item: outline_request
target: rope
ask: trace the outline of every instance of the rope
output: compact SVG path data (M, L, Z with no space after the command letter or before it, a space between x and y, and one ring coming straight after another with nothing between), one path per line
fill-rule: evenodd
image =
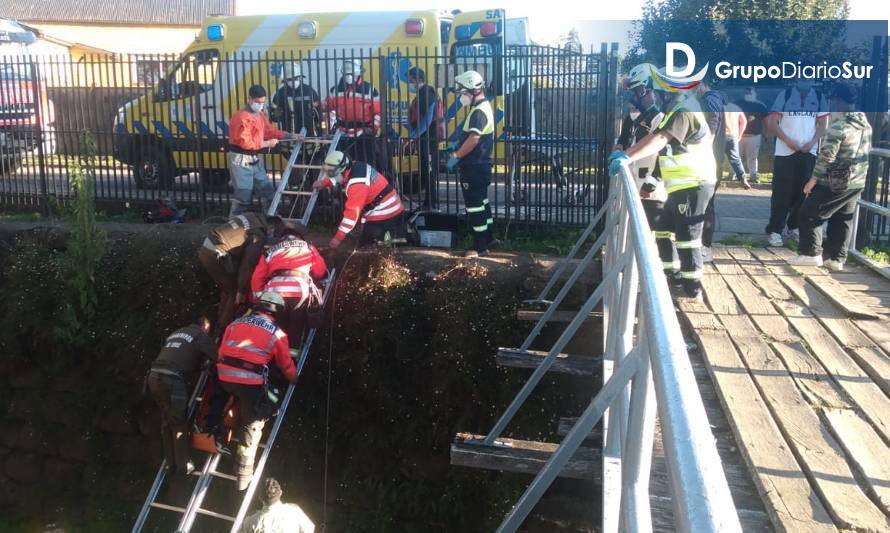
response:
M325 422L324 459L323 490L323 512L322 523L320 531L327 532L327 509L329 460L329 445L331 398L332 366L334 319L336 310L336 298L340 280L345 272L349 262L356 253L356 249L353 249L343 266L341 270L341 276L337 277L333 291L331 302L332 308L329 333L328 372L326 401Z

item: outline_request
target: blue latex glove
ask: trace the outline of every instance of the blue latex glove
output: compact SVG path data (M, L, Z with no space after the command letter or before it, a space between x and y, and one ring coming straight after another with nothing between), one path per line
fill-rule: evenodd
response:
M448 159L446 166L446 167L449 172L454 170L455 166L456 167L460 160L459 158L453 155Z
M624 151L620 150L616 150L611 153L608 158L609 166L609 175L612 175L618 173L621 167L622 163L629 161L629 158Z

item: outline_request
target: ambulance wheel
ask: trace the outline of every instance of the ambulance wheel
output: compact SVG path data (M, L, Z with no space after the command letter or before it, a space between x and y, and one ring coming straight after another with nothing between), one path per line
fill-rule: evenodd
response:
M172 188L174 175L174 164L168 153L160 147L146 147L139 155L133 169L134 179L138 188L143 189L163 189L168 190Z

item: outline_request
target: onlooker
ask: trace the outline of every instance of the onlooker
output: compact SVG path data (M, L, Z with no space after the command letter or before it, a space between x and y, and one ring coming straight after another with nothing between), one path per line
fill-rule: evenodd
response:
M701 109L703 113L708 127L713 137L712 149L716 166L716 174L717 188L722 177L724 157L726 153L726 121L725 106L729 103L723 92L712 89L705 81L700 86L702 94ZM712 262L711 248L714 233L716 228L716 221L715 202L716 194L712 194L705 210L701 236L701 256L703 262Z
M442 105L435 88L427 84L425 71L417 67L412 67L408 72L409 90L416 95L412 100L409 109L409 122L408 127L410 139L417 143L420 167L419 171L421 186L424 191L423 209L436 209L438 205L438 182L437 178L439 161L439 141L445 137Z
M756 91L752 86L745 90L743 98L734 102L745 114L747 123L740 141L740 150L742 161L749 174L751 183L759 183L758 169L758 157L762 140L764 120L767 116L767 107L757 97Z
M850 110L856 99L850 86L840 85L835 88L831 98L831 109L837 113L826 132L812 176L802 190L807 196L800 210L800 229L799 256L792 260L791 264L820 266L824 264L829 270L836 271L842 270L846 257L857 202L865 185L871 147L872 129L864 113ZM828 220L827 238L823 251L822 242L822 224Z
M829 114L827 102L821 92L813 87L813 80L799 79L795 85L779 93L770 111L769 124L776 137L770 220L766 228L770 246L783 246L782 233L787 224L789 237L796 240L799 236L797 212L804 198L803 186L812 175L818 149L818 142L826 128Z
M725 147L725 154L729 161L731 171L736 179L741 182L745 189L750 189L750 186L746 178L744 166L740 154L740 138L747 125L747 121L745 115L739 107L734 104L730 103L725 106L725 132L726 136Z
M279 483L274 478L265 478L260 496L264 508L246 518L239 531L241 533L312 533L316 530L313 523L300 507L294 504L281 503L283 492Z

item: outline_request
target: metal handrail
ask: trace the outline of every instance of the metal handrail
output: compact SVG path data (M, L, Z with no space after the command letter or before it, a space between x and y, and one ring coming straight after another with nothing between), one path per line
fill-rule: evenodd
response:
M649 505L649 478L656 409L662 426L665 455L671 481L676 531L684 532L742 532L692 369L657 251L629 168L625 165L611 180L605 233L598 239L604 250L603 281L575 318L573 325L587 315L592 302L602 300L607 321L604 358L613 362L612 375L606 376L602 387L500 526L498 532L516 532L537 502L600 419L607 415L605 452L617 469L604 465L604 531L652 532L652 523ZM532 391L548 362L544 360L494 429L497 435ZM575 333L569 327L547 358L558 352L566 337ZM606 507L618 505L617 522L607 517L614 515ZM619 494L609 494L609 486L620 486Z

